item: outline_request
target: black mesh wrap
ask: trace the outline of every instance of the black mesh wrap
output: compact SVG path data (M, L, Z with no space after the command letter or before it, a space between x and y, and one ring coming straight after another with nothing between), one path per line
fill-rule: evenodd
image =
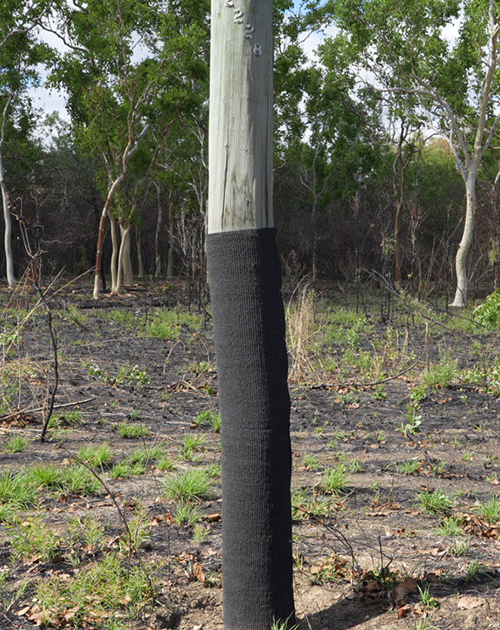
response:
M291 463L290 430L290 401L287 382L287 358L285 334L285 318L281 289L281 271L274 228L210 234L207 238L208 265L214 325L220 404L222 418L223 554L224 630L269 630L273 620L293 620L292 560L290 487Z

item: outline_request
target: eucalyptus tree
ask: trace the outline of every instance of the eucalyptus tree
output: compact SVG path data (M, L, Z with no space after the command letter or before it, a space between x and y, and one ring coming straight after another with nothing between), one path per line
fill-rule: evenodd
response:
M95 268L94 297L98 299L101 289L101 271L106 219L110 220L113 246L112 267L112 292L119 292L117 219L126 246L131 224L131 208L122 203L115 204L117 192L131 174L131 161L153 128L160 128L177 115L178 110L193 98L191 76L199 69L200 45L205 33L206 9L202 0L196 2L200 14L196 20L191 5L173 2L165 6L164 1L107 0L97 3L65 6L63 25L58 30L67 48L55 68L54 80L65 86L69 94L68 108L80 136L90 152L99 157L102 166L100 183L105 199L100 217Z
M495 0L374 0L365 3L353 0L332 0L338 24L346 34L345 40L357 51L360 67L368 68L374 74L381 89L406 95L416 103L416 111L422 122L447 138L453 151L458 170L464 181L466 194L466 209L462 236L456 256L456 290L452 306L462 307L466 304L468 283L467 258L472 244L476 209L476 186L480 165L496 134L500 120L498 104L499 93L497 77L500 8Z
M0 187L1 191L4 223L4 245L6 264L6 274L9 287L15 287L11 240L12 229L11 214L11 202L4 160L6 145L9 140L9 130L15 117L29 110L27 88L38 81L37 65L44 60L46 53L45 47L39 42L36 31L46 19L52 4L46 0L32 0L27 3L21 0L4 0L0 5Z
M290 402L287 384L287 359L279 258L276 245L273 214L273 0L212 0L209 160L209 190L207 251L216 348L220 402L222 417L223 573L224 623L225 630L265 630L280 621L293 624L294 610L292 580L291 507L290 491L291 455L289 422Z

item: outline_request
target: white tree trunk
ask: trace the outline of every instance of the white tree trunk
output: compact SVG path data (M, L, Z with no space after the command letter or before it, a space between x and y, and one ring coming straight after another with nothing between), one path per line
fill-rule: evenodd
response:
M162 265L160 243L161 232L163 217L163 209L161 201L161 187L157 185L157 218L155 234L155 259L154 278L161 276L162 270Z
M5 171L3 163L3 153L5 141L5 137L7 118L9 109L12 102L13 95L9 94L2 113L2 122L0 132L0 185L2 197L2 201L4 222L5 229L4 234L4 246L6 265L6 275L8 284L10 288L14 288L16 284L13 269L13 261L11 243L12 226L10 212L10 199L5 179Z
M112 213L111 208L115 192L125 177L123 172L110 186L107 198L103 207L101 214L98 232L98 237L95 269L93 299L99 299L102 288L101 283L101 277L102 261L104 241L106 217L110 217L113 246L113 254L115 253L116 243L116 227L114 224L115 219ZM114 264L112 258L111 271L112 278L116 278L116 274ZM112 281L112 290L114 285Z
M125 228L120 224L121 243L120 250L120 260L119 265L123 273L123 284L130 287L133 283L133 276L131 258L130 237L132 226L131 224L126 224Z
M213 5L211 47L211 58L212 68L217 68L218 81L210 81L209 159L210 169L208 217L208 234L237 230L273 227L273 144L269 140L273 132L273 38L269 37L268 14L271 3L261 3L256 0L246 0L237 2L221 0ZM220 147L224 147L224 154L220 153Z
M466 188L466 208L464 228L462 237L458 249L455 262L457 281L456 291L454 299L450 306L462 308L466 306L468 285L467 262L467 257L469 253L473 238L475 221L476 205L476 189L477 167L471 169L465 182Z
M12 229L10 211L10 199L4 178L2 162L0 156L0 184L2 196L3 213L5 230L4 231L4 245L6 265L6 275L8 284L10 288L14 288L16 285L13 269L13 261L11 243L11 239Z
M167 280L171 280L173 278L174 268L174 241L175 219L175 210L173 200L174 197L173 192L170 192L169 197L168 212L169 226L168 231L168 246L167 265L166 276Z
M112 246L111 265L110 263L111 271L111 294L115 295L119 294L121 287L121 280L119 277L119 251L118 238L116 226L116 220L111 210L108 215L110 221Z
M138 278L142 279L145 277L145 273L143 260L142 249L142 235L140 230L136 228L136 245L137 249L138 271Z

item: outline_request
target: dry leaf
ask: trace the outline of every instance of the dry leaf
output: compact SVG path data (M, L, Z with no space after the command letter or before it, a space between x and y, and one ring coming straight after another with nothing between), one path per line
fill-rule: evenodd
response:
M398 619L404 618L408 616L411 611L411 606L408 604L404 604L406 605L400 606L397 610L397 615Z
M388 512L384 512L380 511L378 512L369 512L368 515L369 516L373 518L386 517L390 514Z
M465 610L470 610L479 607L483 605L483 601L479 598L468 596L464 596L459 599L457 605L458 609Z
M388 599L396 604L406 598L408 594L415 593L417 590L417 581L415 578L409 577L402 582L398 584L395 588L388 592Z
M202 583L205 583L206 579L206 576L202 566L200 562L196 562L193 567L193 573L195 578Z
M221 520L221 513L219 512L220 513L215 513L205 516L204 520L205 520L210 523L212 523L217 522Z

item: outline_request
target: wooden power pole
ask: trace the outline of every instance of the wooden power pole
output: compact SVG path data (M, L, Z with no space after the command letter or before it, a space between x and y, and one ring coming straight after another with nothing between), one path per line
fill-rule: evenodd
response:
M209 147L209 195L207 253L214 323L222 426L223 548L224 630L268 630L274 621L294 623L292 569L290 478L291 474L290 419L285 332L285 317L281 292L281 273L273 221L273 53L273 0L212 0L211 73Z

